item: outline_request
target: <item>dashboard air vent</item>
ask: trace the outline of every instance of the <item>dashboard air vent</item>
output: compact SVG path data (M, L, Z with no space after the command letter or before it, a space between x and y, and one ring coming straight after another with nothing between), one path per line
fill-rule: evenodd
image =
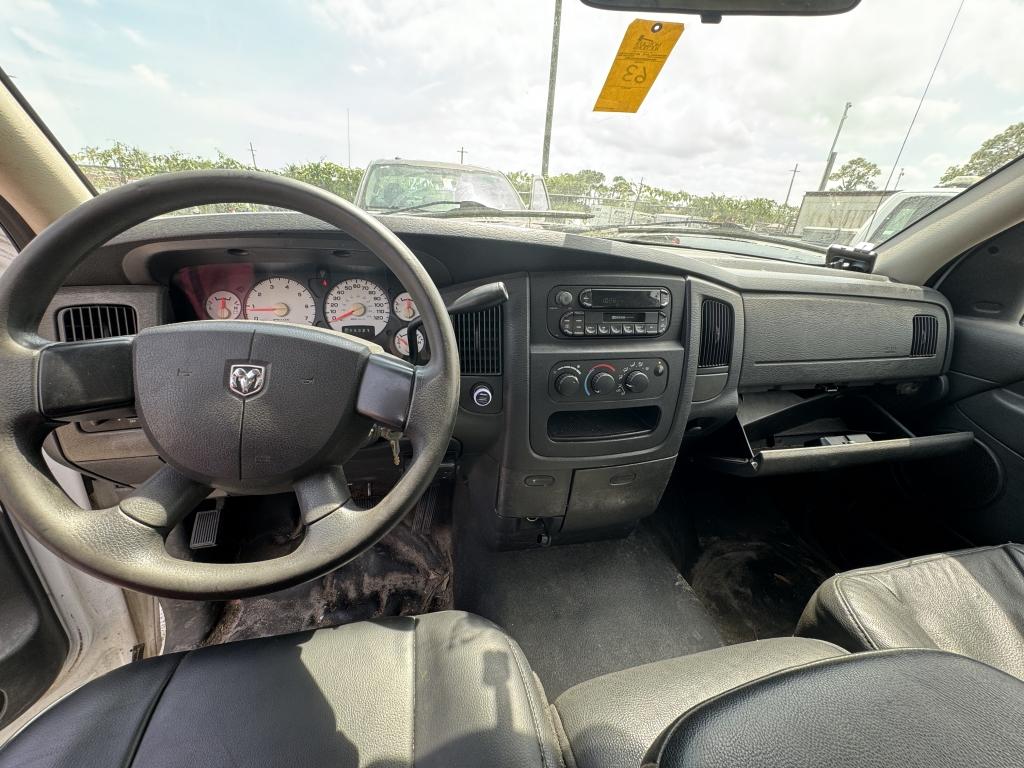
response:
M938 318L931 315L916 315L913 319L913 334L910 356L915 357L923 357L934 356L937 351L939 328Z
M717 299L705 298L702 303L701 312L701 325L698 368L720 367L729 365L731 359L733 342L733 308L727 303Z
M501 305L477 312L455 315L452 320L457 341L460 360L460 370L463 375L500 375L502 371L502 344Z
M136 334L138 329L137 316L134 308L127 305L109 305L96 304L64 307L58 312L57 323L60 340L66 342L91 340Z

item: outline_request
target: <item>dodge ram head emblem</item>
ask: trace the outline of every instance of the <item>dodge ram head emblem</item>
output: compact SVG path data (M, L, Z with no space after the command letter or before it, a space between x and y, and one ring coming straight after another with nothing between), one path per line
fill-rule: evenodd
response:
M232 365L229 374L229 390L242 397L246 397L256 394L262 390L265 379L265 367L258 365Z

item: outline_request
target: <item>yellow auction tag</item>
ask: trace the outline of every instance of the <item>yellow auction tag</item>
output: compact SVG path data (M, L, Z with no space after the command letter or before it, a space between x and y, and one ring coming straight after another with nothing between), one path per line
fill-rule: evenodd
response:
M643 102L652 85L684 29L684 24L676 22L661 22L637 19L629 24L593 111L636 113Z

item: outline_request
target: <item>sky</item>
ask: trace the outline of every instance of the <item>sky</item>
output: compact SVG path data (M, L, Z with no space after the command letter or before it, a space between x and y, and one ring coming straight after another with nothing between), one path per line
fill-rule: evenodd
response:
M466 161L507 171L540 169L554 0L176 0L3 0L0 4L0 63L69 151L119 141L156 152L176 150L212 157L219 151L247 160L251 141L258 166L271 168L324 158L347 165L349 124L352 166L389 156L457 162L462 147ZM606 11L564 0L550 167L552 174L588 168L669 189L783 200L796 164L792 203L818 185L845 101L854 103L838 144L838 163L860 155L880 165L884 185L960 0L863 0L850 14L812 18L727 17L718 25L702 24L693 16ZM1024 118L1024 0L967 0L894 177L904 168L900 189L930 187L950 164L964 162L983 140ZM687 27L637 114L596 113L592 109L627 25L635 16L657 20L682 20Z

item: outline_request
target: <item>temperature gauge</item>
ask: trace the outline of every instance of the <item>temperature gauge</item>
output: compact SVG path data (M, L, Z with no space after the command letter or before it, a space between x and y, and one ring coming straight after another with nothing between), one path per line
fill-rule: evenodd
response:
M417 308L413 300L408 292L403 292L396 297L393 303L394 312L397 317L406 322L413 320L419 313Z
M410 347L409 348L408 329L403 327L396 332L394 339L394 346L396 351L403 357L409 357ZM416 334L417 342L417 350L419 354L423 351L425 344L425 339L421 331L417 330Z
M234 293L229 291L221 290L213 293L206 299L205 308L208 316L212 319L237 319L241 314L242 306L240 298Z

